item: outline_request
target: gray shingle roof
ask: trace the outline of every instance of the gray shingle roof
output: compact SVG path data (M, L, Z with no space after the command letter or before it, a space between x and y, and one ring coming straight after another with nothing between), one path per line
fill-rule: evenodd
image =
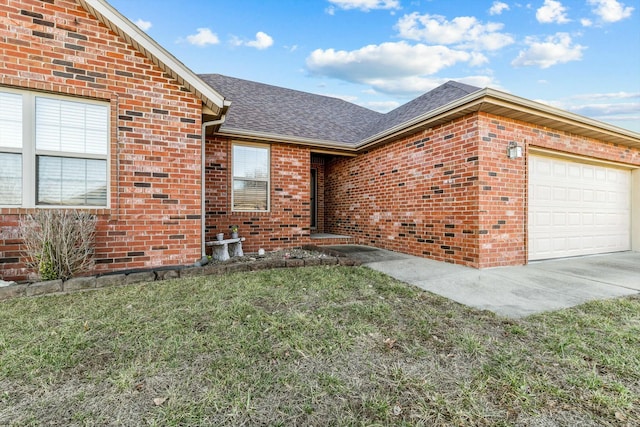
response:
M236 129L271 134L352 144L357 143L365 129L381 118L383 114L373 111L339 99L284 88L215 74L198 76L232 102L221 130Z
M395 127L456 100L481 89L480 88L454 81L450 81L442 85L399 107L387 113L379 120L369 127L362 136L363 139Z
M232 102L221 130L232 132L236 130L266 134L331 142L353 146L367 138L407 122L426 113L480 89L476 87L452 81L448 82L386 114L376 112L340 99L303 92L217 74L207 74L198 76Z

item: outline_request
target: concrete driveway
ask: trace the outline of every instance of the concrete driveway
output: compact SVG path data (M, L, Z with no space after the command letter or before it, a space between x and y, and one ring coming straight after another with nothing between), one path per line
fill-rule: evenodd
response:
M524 266L494 268L480 270L360 245L336 245L328 248L358 260L368 267L452 300L482 310L489 310L499 315L511 318L519 318L537 313L571 307L591 300L613 298L640 293L640 252L629 252L537 262Z

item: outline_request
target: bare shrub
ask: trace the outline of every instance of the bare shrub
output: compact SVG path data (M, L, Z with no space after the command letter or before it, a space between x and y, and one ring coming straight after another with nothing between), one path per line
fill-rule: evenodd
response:
M68 279L79 273L90 270L93 266L93 259L96 223L96 219L94 215L73 210L48 209L39 211L35 214L28 215L21 219L20 228L27 258L27 265L37 273L42 280Z

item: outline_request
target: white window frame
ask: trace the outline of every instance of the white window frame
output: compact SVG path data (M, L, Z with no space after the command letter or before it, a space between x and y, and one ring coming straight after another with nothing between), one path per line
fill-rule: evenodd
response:
M85 209L89 208L106 209L110 208L111 190L110 185L111 179L110 175L111 139L111 110L109 102L61 95L2 87L0 87L0 92L17 94L22 96L22 148L0 148L0 152L22 154L22 203L18 205L3 204L0 200L0 208L52 208ZM36 149L36 100L39 96L41 98L58 99L63 101L104 106L107 114L106 119L107 141L106 154L96 154ZM45 156L94 160L104 160L106 164L106 203L102 205L58 205L48 204L38 205L36 200L37 194L37 156Z
M270 182L271 178L271 147L267 144L257 144L241 142L233 142L231 149L231 168L232 172L231 183L231 212L270 212L270 208L271 202L270 198L271 188ZM264 149L267 153L267 175L266 179L252 179L241 177L236 177L235 172L235 162L234 149L236 146L240 146ZM249 181L266 182L266 189L267 197L265 210L259 209L251 210L235 209L235 196L234 185L236 180Z

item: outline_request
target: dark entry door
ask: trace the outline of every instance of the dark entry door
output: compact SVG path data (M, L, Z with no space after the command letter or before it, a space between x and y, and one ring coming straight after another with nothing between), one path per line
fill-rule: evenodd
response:
M310 225L311 229L317 229L317 169L311 169L310 180Z

